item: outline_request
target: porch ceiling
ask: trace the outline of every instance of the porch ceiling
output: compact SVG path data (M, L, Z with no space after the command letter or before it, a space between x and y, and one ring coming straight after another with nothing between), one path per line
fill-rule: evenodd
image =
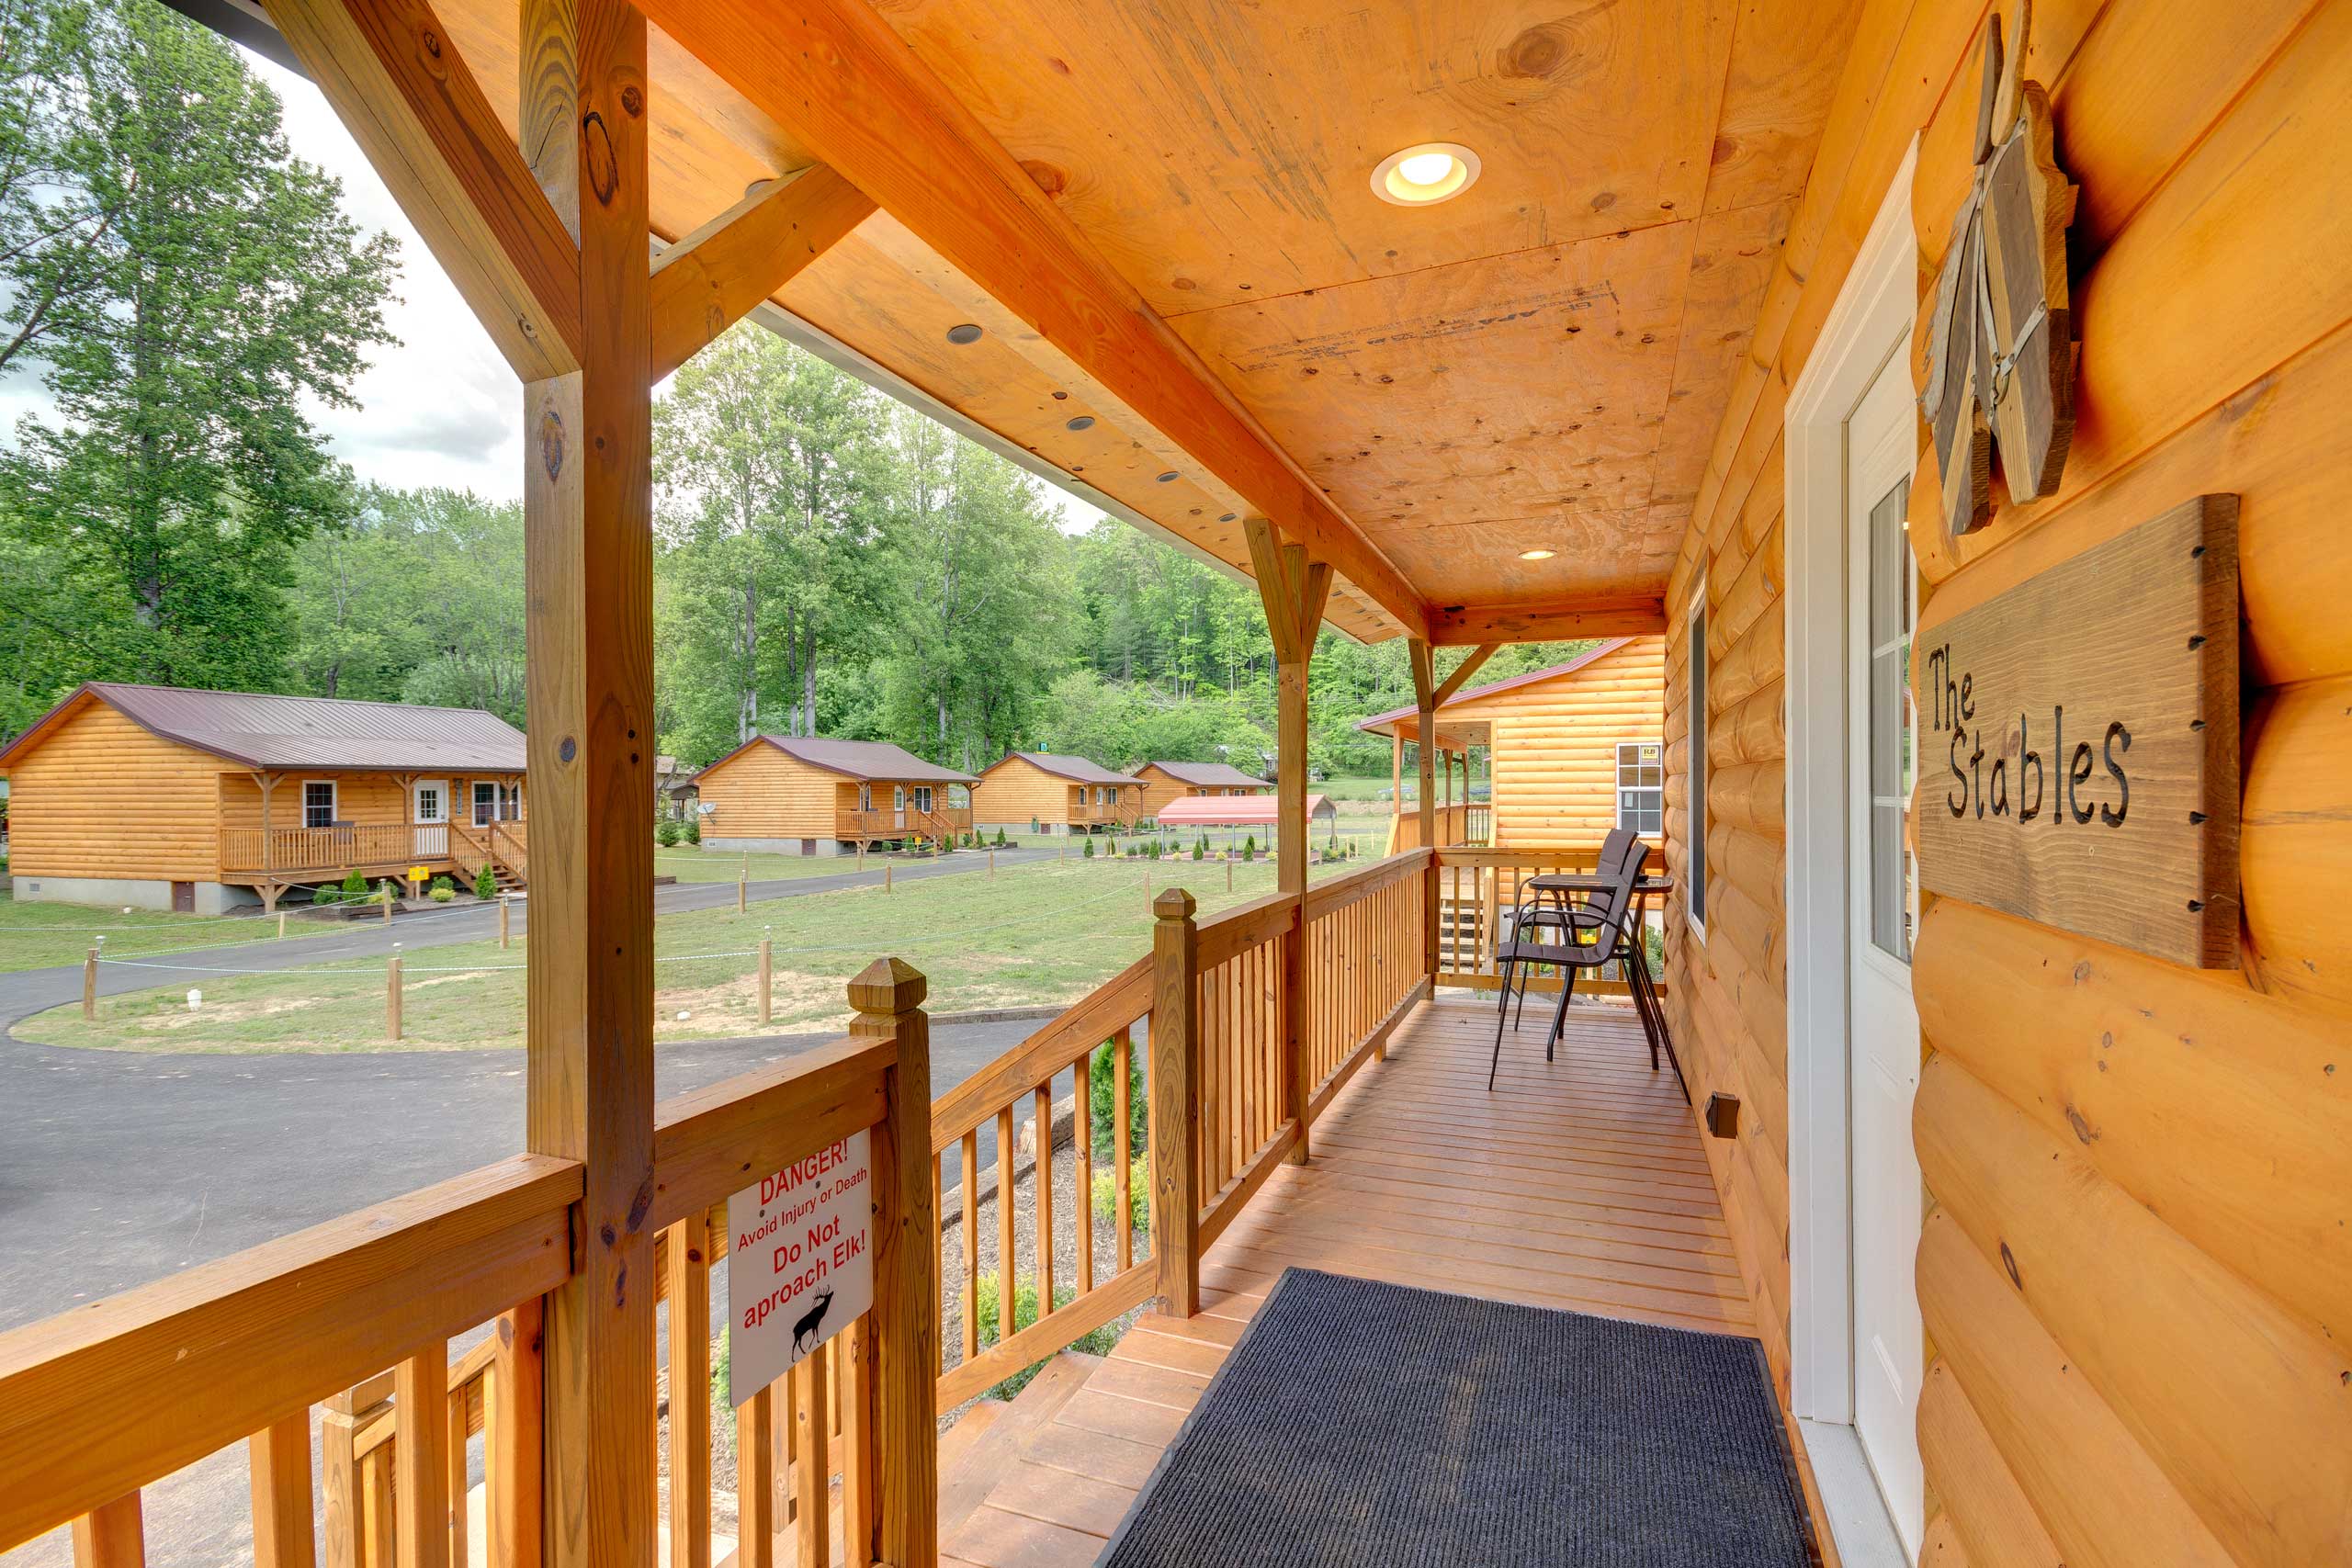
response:
M1430 0L1294 0L1278 7L1185 0L1142 7L1088 0L890 0L881 14L1114 271L1204 364L1219 393L1261 428L1430 604L1550 605L1660 594L1843 60L1852 0L1683 0L1569 9L1547 0L1464 6ZM1248 574L1240 498L882 211L787 284L776 303L880 367L1197 551ZM816 161L770 117L657 28L651 44L655 231L674 240L730 206L752 185ZM1479 153L1483 176L1459 198L1426 209L1393 208L1374 197L1369 175L1384 155L1424 140L1461 142ZM511 130L516 122L517 8L511 0L446 0L444 24ZM1342 580L1329 619L1367 640L1395 635L1399 622ZM989 329L978 344L950 345L946 329L968 321Z

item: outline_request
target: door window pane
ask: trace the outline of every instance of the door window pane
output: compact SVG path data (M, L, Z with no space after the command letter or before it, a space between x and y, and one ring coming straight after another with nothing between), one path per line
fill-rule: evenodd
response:
M1660 742L1621 742L1616 749L1618 794L1617 827L1631 829L1645 837L1654 837L1662 831L1663 796L1663 748Z
M1869 605L1870 677L1868 757L1870 800L1870 891L1871 942L1899 962L1908 963L1915 910L1915 874L1908 833L1917 726L1909 681L1915 568L1905 529L1908 479L1891 489L1871 510L1869 521L1870 554Z

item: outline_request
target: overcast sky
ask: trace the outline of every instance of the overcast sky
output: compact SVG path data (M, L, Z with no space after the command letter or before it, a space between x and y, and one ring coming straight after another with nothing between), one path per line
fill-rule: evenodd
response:
M345 209L363 229L390 231L401 249L401 268L385 320L397 343L379 345L353 389L358 409L311 408L311 418L359 479L405 488L433 485L467 489L492 499L515 499L521 491L521 389L518 381L317 89L306 80L259 56L241 51L251 67L281 95L288 141L298 156L319 164L343 182ZM0 382L0 417L11 430L20 413L47 409L40 366L28 366ZM1101 514L1076 498L1050 486L1046 492L1063 507L1065 530L1081 531Z

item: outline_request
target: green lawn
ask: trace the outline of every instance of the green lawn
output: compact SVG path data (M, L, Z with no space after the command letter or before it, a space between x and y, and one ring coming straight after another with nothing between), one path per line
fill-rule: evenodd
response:
M130 958L276 937L276 922L252 918L212 918L141 910L124 916L119 908L56 903L19 903L11 897L5 878L0 878L0 973L81 963L90 946L102 944L106 956ZM289 941L339 928L289 920Z
M748 857L749 876L753 882L835 874L856 870L855 855L837 857L788 855L710 850L683 842L672 848L654 847L654 868L657 875L671 876L682 883L737 882L742 875ZM878 857L869 857L869 868L878 870Z
M974 860L974 873L763 901L740 916L731 909L666 915L656 925L657 1040L678 1040L757 1032L754 950L763 932L775 943L775 1029L834 1028L846 1017L845 981L877 955L902 956L929 976L934 1012L1070 1001L1149 949L1151 921L1145 887L1188 886L1205 914L1273 891L1274 870L1266 861L1236 865L1229 894L1223 863L1074 858L1001 869L991 880ZM75 1003L18 1024L20 1036L51 1044L165 1051L383 1050L386 964L370 960L264 975L174 975L158 988L101 999L96 1022L85 1024ZM403 958L403 1049L447 1049L523 1043L525 942L503 953L493 942L416 949ZM184 994L193 985L204 992L200 1010L188 1011ZM1317 876L1350 867L1315 866Z

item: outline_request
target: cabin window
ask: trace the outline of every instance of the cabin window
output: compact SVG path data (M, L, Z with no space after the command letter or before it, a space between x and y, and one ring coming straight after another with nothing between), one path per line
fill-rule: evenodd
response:
M1616 749L1617 787L1617 827L1630 829L1645 837L1657 837L1663 829L1663 747L1657 741L1621 742Z
M857 795L857 809L862 812L869 812L874 809L873 805L872 786L870 783L863 783L858 785Z
M1705 927L1707 797L1706 734L1708 707L1707 592L1703 577L1692 588L1693 605L1688 624L1687 765L1689 779L1689 803L1685 851L1686 908L1690 923L1703 939Z
M915 808L919 813L928 814L932 812L933 793L931 786L917 785L913 790Z
M485 828L497 818L500 802L500 787L492 781L477 781L473 786L473 826Z
M522 786L520 783L510 783L500 785L501 816L503 820L519 820L522 816Z
M310 829L332 828L337 819L337 784L334 780L308 780L303 784L303 826Z
M1909 963L1916 882L1906 827L1912 794L1917 715L1911 696L1908 668L1915 595L1915 563L1905 529L1908 482L1896 484L1873 508L1869 518L1870 575L1868 615L1870 649L1869 766L1871 807L1869 864L1871 939L1874 945L1898 962Z

